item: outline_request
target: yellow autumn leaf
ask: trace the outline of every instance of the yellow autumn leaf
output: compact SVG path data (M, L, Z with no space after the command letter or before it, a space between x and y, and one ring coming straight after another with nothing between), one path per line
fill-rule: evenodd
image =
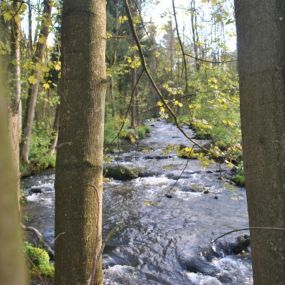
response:
M60 71L61 69L61 62L59 61L54 64L54 68L56 71Z
M46 38L45 37L41 35L38 39L38 41L40 44L44 44L46 40Z
M108 32L107 31L106 36L107 39L112 38L112 33Z
M174 105L179 107L183 107L183 104L177 100L175 100L174 103Z
M50 86L48 83L44 83L43 86L44 89L47 90L51 87Z
M3 17L5 21L10 21L11 20L13 16L10 12L7 11L3 13Z
M37 82L37 78L33 75L32 75L28 78L28 82L33 85Z
M123 24L124 23L128 20L127 16L120 16L118 19L119 24Z

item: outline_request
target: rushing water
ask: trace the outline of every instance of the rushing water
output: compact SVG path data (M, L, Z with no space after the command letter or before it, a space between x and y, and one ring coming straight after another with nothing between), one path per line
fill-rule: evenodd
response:
M139 167L146 177L142 177L127 181L112 180L104 184L104 233L105 237L117 224L122 224L122 228L113 234L104 251L105 284L135 285L158 284L185 285L183 284L204 285L229 284L241 285L246 284L252 284L252 274L250 253L244 251L238 254L230 248L238 234L233 234L222 239L213 246L210 241L225 232L234 229L248 227L248 220L245 190L227 183L220 179L220 168L215 164L206 168L202 167L199 161L181 159L176 156L174 151L165 152L168 145L185 145L190 144L173 125L160 120L149 122L151 129L150 136L142 140L138 145L111 156L112 163L125 165L131 167ZM42 192L28 195L28 204L25 211L29 218L29 223L42 231L49 242L53 241L54 217L54 175L51 171L27 179L22 183L27 190L33 189L33 192ZM193 135L190 129L186 129L189 135Z

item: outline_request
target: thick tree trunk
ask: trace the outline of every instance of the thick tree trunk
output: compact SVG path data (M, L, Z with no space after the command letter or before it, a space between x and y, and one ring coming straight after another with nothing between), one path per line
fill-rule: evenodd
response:
M16 190L17 188L17 178L12 161L9 133L8 130L8 120L6 96L3 71L7 71L7 67L1 56L0 61L0 143L1 147L0 156L0 232L0 243L1 247L0 254L0 284L11 285L26 285L26 279L22 240L20 228L20 223ZM2 41L3 28L0 24L0 38Z
M21 153L21 158L22 162L28 164L29 160L30 144L33 124L34 120L36 104L38 95L40 81L41 79L41 71L37 68L30 74L35 78L36 82L30 86L28 93L28 99L27 103L25 119L24 124L24 129L22 138ZM44 0L43 3L44 6L43 13L44 16L41 25L42 25L37 44L35 54L33 60L34 64L40 64L43 59L48 37L51 18L52 0Z
M285 228L285 117L285 0L235 0L237 25L241 103L241 112L246 181L250 223L250 227L262 227ZM285 231L279 230L253 230L251 232L253 261L254 285L285 285Z
M20 22L13 19L11 23L11 62L10 67L11 81L11 91L9 106L9 130L11 141L14 168L17 174L17 185L16 190L19 197L20 194L20 184L19 161L19 148L21 129L22 106L21 103L21 78L20 55L20 44L21 30L21 26ZM13 10L17 12L19 5L21 5L19 0L14 0L13 5Z
M56 285L92 285L103 284L102 263L100 253L102 241L102 220L103 152L104 112L106 85L105 57L106 25L106 0L87 0L83 1L73 0L65 0L63 6L62 29L62 71L60 117L59 140L57 154L56 181L56 219L55 223L57 240L55 244L56 260L56 266L55 281ZM92 275L96 263L97 270L93 281L88 281ZM94 257L100 255L99 261Z

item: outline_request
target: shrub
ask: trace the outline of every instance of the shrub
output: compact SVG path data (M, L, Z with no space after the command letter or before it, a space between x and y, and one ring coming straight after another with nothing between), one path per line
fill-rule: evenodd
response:
M215 67L204 66L200 71L192 75L190 87L195 94L188 106L190 110L185 114L179 117L180 123L185 123L192 126L196 132L198 139L212 139L215 149L224 156L226 160L236 165L242 159L241 136L239 100L238 81L236 73L229 70L225 70ZM210 155L214 156L212 153Z
M51 139L52 138L52 134L42 128L38 128L33 131L33 134L31 139L30 158L29 158L33 168L36 170L40 170L45 169L49 167L55 167L56 159L55 153L54 155L49 152ZM22 167L22 171L24 170Z
M142 139L143 138L148 134L150 133L150 127L146 125L141 125L143 126L140 126L135 129L136 134L138 138L138 139Z
M146 125L141 125L134 129L130 128L125 130L121 132L120 138L126 139L130 141L131 143L135 143L138 139L143 139L146 135L150 133L150 127Z
M114 117L116 118L109 118L105 121L104 136L104 141L105 145L109 145L112 144L118 133L121 128L122 124L123 124L123 120L118 117ZM124 134L129 127L129 123L128 119L125 123L123 128L120 134L120 138L122 134Z

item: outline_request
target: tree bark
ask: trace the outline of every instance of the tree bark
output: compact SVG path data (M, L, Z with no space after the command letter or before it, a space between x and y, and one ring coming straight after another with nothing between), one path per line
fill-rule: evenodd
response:
M285 16L285 0L235 0L235 6L237 23L241 106L241 114L246 181L250 223L250 227L272 227L285 228L285 117ZM274 230L251 230L254 284L259 285L284 285L285 275L285 232Z
M11 61L10 59L11 89L12 91L10 95L9 110L9 131L11 142L14 168L17 174L17 184L16 191L19 198L20 194L19 152L19 148L21 129L22 106L21 103L21 70L20 61L21 57L20 52L21 28L21 23L14 17L11 23ZM21 0L14 0L13 5L13 10L16 12L21 4Z
M1 147L0 156L0 233L0 242L1 246L0 255L0 284L11 285L26 285L26 276L21 232L17 198L17 194L15 190L17 187L17 178L12 161L12 151L10 145L10 140L8 128L8 112L7 114L8 104L6 101L6 87L4 83L4 77L6 82L6 77L3 73L7 70L7 66L1 55L0 62L0 143ZM0 37L2 41L3 30L2 22L0 25Z
M28 94L28 98L26 112L24 124L24 129L22 138L21 153L21 159L23 163L28 164L29 160L30 144L33 124L35 113L36 103L38 95L40 82L41 78L41 72L37 67L31 74L36 80L35 84L31 84L29 88ZM49 34L49 30L51 18L52 0L44 0L43 3L44 7L43 12L43 19L41 25L41 30L39 36L33 61L34 65L40 64L43 59L47 43L47 39Z
M103 284L102 262L101 255L98 261L96 256L100 255L102 240L102 197L103 175L103 145L104 123L104 111L106 87L105 53L106 35L106 0L87 0L83 1L71 0L65 0L63 5L62 28L62 80L60 90L61 100L60 111L59 138L57 155L56 178L56 204L55 223L56 235L55 250L56 260L55 285L70 285ZM96 272L94 280L90 280L95 266Z

